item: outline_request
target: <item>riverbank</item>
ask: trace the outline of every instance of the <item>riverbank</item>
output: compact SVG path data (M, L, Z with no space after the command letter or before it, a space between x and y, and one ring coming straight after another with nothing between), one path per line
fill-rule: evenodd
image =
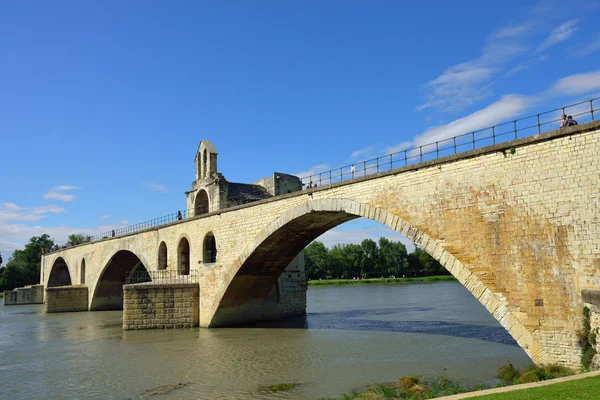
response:
M398 278L373 278L356 280L354 279L336 279L314 280L309 280L307 285L333 285L356 284L381 283L400 283L423 282L448 281L457 280L451 275L443 275L439 276L416 277Z

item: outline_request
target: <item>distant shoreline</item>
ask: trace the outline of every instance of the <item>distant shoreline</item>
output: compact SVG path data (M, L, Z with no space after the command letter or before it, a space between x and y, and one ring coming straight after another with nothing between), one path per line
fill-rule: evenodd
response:
M442 275L440 276L412 277L402 278L373 278L356 280L354 279L335 279L313 280L308 280L308 285L333 285L356 284L379 283L400 283L423 282L446 281L452 281L457 279L450 275Z

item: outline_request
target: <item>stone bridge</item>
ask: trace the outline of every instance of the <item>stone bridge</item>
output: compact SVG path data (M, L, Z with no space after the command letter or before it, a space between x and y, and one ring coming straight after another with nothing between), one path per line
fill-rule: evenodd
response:
M42 256L41 282L47 287L85 284L88 290L87 310L122 308L125 275L141 263L149 271L169 271L196 274L199 287L199 326L204 327L228 326L261 319L264 304L284 274L304 281L304 271L294 268L292 262L311 241L334 227L359 217L376 221L406 236L444 265L500 323L536 363L556 362L573 367L579 366L581 353L575 332L582 326L582 290L600 287L600 121L521 139L326 186L299 191L204 214L133 234L78 246Z

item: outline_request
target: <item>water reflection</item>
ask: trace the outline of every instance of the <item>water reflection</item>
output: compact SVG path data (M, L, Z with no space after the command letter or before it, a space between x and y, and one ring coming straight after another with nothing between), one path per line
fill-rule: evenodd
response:
M250 328L304 329L318 330L316 329L338 330L392 332L428 334L476 339L508 345L519 346L503 327L496 326L451 323L443 321L428 321L412 320L404 321L368 319L369 317L401 314L406 313L419 313L429 311L433 308L425 307L404 307L402 308L391 308L368 310L350 310L339 312L308 313L307 315L289 318L279 321L265 321L244 325Z

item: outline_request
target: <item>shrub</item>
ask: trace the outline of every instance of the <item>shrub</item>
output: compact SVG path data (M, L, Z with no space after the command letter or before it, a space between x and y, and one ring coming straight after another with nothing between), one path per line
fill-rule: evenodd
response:
M415 385L419 383L419 377L417 376L406 376L399 378L399 380L398 385L401 390L409 390Z
M504 381L509 383L513 383L521 374L518 368L514 367L510 361L506 359L506 364L499 368L498 378Z

